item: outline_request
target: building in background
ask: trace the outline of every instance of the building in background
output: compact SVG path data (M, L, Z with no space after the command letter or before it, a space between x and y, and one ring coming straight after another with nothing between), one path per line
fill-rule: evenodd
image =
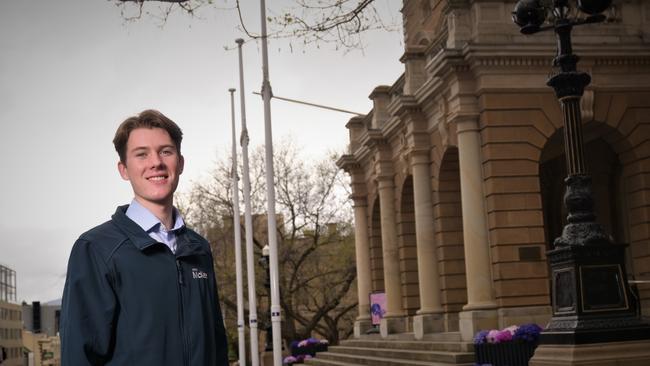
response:
M25 356L25 366L59 366L61 362L60 350L59 326L61 306L61 300L60 299L44 303L36 301L30 304L22 303L22 315L24 328L22 333Z
M500 329L510 325L532 322L544 325L551 316L550 275L546 256L567 220L562 198L566 173L563 139L562 111L553 90L545 85L557 47L553 32L533 37L522 35L510 19L515 0L454 1L404 0L402 9L404 26L404 72L393 85L378 86L369 94L374 107L367 115L349 120L350 151L337 164L351 175L355 215L359 316L356 323L357 338L370 326L369 293L385 292L388 310L381 328L383 338L392 333L415 333L416 339L430 333L456 332L466 342L480 329ZM614 0L606 23L575 29L572 42L581 59L579 68L592 74L592 82L584 93L581 106L584 126L584 154L592 176L597 218L617 244L627 244L627 274L635 279L650 279L650 121L650 1ZM650 287L646 284L638 287L639 312L650 317Z
M25 330L23 332L23 344L25 348L25 355L26 360L24 364L26 366L61 366L60 343L60 338L57 336L49 336L44 333L35 333Z
M59 327L61 308L61 299L57 299L46 303L43 303L36 301L30 304L24 303L22 305L22 313L24 329L33 333L42 333L50 337L57 336L59 332Z
M6 352L7 360L3 362L2 366L23 366L22 337L22 313L20 305L16 304L16 275L15 271L5 266L0 265L0 347L4 348Z

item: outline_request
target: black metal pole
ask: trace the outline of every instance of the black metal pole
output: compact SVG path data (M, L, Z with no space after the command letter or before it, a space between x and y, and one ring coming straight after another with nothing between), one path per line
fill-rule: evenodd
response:
M552 318L540 338L540 343L555 344L579 344L646 339L650 338L650 326L642 322L637 315L631 296L625 268L625 246L613 244L604 230L596 221L590 175L587 171L584 155L580 100L591 79L589 75L577 70L578 56L573 54L571 32L574 26L604 21L605 17L600 13L608 7L612 0L583 0L578 2L578 7L590 15L584 19L570 18L570 4L568 0L555 0L551 9L545 8L540 0L519 0L513 12L513 21L521 27L521 33L531 34L550 29L555 30L557 41L557 53L553 63L557 72L549 78L547 85L553 88L560 103L563 113L565 151L568 176L565 181L567 187L564 198L568 213L567 222L561 236L554 241L555 248L547 253L551 269L552 289ZM544 26L549 10L553 15L550 26Z

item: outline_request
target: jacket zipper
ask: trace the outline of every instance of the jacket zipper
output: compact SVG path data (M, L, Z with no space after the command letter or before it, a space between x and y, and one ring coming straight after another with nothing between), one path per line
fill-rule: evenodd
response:
M183 364L189 366L188 357L188 346L187 341L185 336L184 319L184 311L183 290L182 288L184 285L182 270L182 266L179 260L176 258L176 263L178 279L179 301L179 313L180 326L183 350Z

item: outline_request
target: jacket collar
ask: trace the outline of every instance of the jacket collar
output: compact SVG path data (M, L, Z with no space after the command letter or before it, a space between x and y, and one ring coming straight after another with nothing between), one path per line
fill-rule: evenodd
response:
M143 206L134 198L131 203L125 211L126 216L140 226L147 233L157 230L161 227L168 231L177 231L185 225L185 224L181 215L177 208L173 207L172 209L173 213L172 217L173 221L173 227L170 229L164 228L162 223L153 213Z
M112 218L116 225L126 234L129 239L138 249L143 250L157 242L152 238L135 222L126 216L126 210L128 209L129 205L118 206L115 213Z
M149 247L158 243L155 239L151 238L138 224L125 215L129 205L118 206L116 212L112 215L112 219L117 226L126 234L129 239L138 249L142 251ZM175 255L177 258L194 255L206 254L208 253L204 247L197 238L190 234L186 227L183 227L177 231L177 242L178 246Z

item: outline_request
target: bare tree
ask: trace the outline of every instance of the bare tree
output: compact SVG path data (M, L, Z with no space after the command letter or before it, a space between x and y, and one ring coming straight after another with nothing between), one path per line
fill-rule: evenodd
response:
M396 31L400 29L401 20L397 14L388 14L384 9L387 2L396 0L293 0L287 7L275 12L271 12L267 19L270 25L269 38L288 38L298 40L303 44L333 43L348 48L362 47L362 34L367 31L374 30ZM175 10L180 10L192 15L200 8L208 5L217 7L223 10L235 10L239 18L240 28L250 39L258 39L260 35L250 31L248 24L258 24L258 19L245 19L239 0L113 0L123 7L122 13L125 19L138 19L146 13L164 20ZM148 11L144 10L144 2L159 3L159 8ZM130 11L125 11L126 5L130 5Z
M346 177L334 164L334 156L312 165L305 163L289 142L276 145L274 160L277 208L281 306L283 310L282 336L287 342L306 338L316 333L334 343L351 335L356 298L354 289L355 272L353 229L351 223L352 208L348 197ZM210 180L198 183L180 199L182 209L188 222L208 238L215 254L215 268L219 281L221 297L226 314L226 323L235 338L236 325L235 281L231 195L232 189L230 159L220 160ZM250 158L251 195L254 217L254 242L256 258L260 258L261 249L267 242L266 204L264 151L261 147L253 150ZM256 271L258 297L263 297L263 301L258 301L260 326L270 325L268 289L264 287L266 271L258 264ZM239 230L244 230L244 219Z

